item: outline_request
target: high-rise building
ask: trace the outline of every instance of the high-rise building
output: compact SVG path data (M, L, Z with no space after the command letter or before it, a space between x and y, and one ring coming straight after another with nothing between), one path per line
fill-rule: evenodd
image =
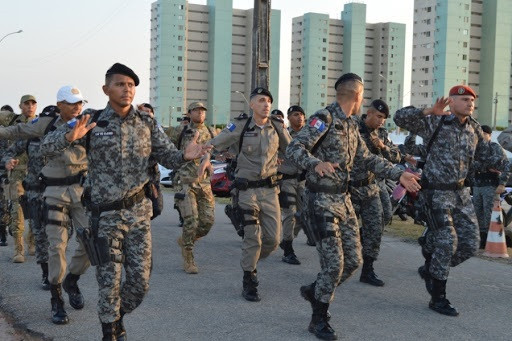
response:
M371 24L366 22L366 5L361 3L349 3L344 6L340 19L330 19L327 14L307 13L300 17L293 18L292 28L291 75L290 104L300 104L309 115L335 101L334 83L341 74L349 72L357 73L364 79L365 89L364 95L366 106L374 99L381 99L387 102L392 111L402 106L404 94L405 30L405 24L395 23L379 23ZM391 119L387 121L388 128L394 125Z
M511 97L512 31L512 1L491 0L415 0L414 15L412 74L411 93L411 101L415 106L423 107L432 105L436 98L447 95L451 87L458 84L466 84L472 87L478 94L475 111L475 116L481 124L504 127L509 125L512 112Z
M232 117L249 110L244 98L248 98L251 91L252 37L253 10L243 10L233 9L231 0L208 0L206 5L191 4L184 0L158 0L151 5L150 99L160 122L165 125L177 125L177 119L184 114L189 103L195 101L204 102L208 108L207 117L208 124L227 124ZM280 19L280 10L272 10L270 21L270 43L269 88L274 98L274 107L278 107Z

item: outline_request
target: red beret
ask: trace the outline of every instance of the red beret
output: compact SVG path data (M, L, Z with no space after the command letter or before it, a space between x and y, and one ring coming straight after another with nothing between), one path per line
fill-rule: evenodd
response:
M470 95L474 97L475 98L477 97L476 94L473 89L466 85L457 85L453 87L452 87L449 92L449 96L468 95Z

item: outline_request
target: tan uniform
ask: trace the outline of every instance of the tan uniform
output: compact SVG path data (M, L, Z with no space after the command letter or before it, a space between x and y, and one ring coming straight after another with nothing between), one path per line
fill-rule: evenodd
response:
M281 227L281 216L278 198L279 188L277 184L277 168L278 149L284 151L291 140L290 136L280 119L272 118L262 127L257 126L252 118L244 135L242 147L237 156L237 167L235 173L235 183L248 182L248 188L244 189L239 188L239 206L244 212L244 237L242 247L242 253L241 266L244 271L255 271L258 260L266 257L275 250L279 242ZM240 136L248 118L242 116L232 122L216 137L210 143L218 150L224 150L232 145L238 146Z
M47 158L47 163L41 171L46 187L43 195L48 214L46 227L49 243L49 280L51 284L60 284L64 277L67 264L65 255L68 242L68 231L67 227L70 219L77 230L88 226L89 221L81 201L83 189L81 178L87 173L87 155L84 147L73 142L68 148L54 152L44 154ZM81 242L77 239L79 242L69 265L69 272L75 275L82 275L90 265L87 255ZM59 118L54 124L58 126L66 123Z

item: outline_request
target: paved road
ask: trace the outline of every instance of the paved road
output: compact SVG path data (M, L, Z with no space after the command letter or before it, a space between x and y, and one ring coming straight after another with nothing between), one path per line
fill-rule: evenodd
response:
M240 240L223 213L223 205L217 205L217 219L211 234L199 242L196 249L196 257L200 272L197 276L183 273L180 251L175 242L180 233L173 210L153 221L154 266L150 290L143 303L136 311L125 317L129 340L311 340L316 339L306 330L310 317L310 306L299 295L299 286L312 281L319 267L315 248L305 245L305 237L301 234L295 244L296 251L303 264L295 267L281 262L280 250L259 264L260 292L263 300L258 303L247 302L241 297ZM376 264L378 273L386 283L386 287L376 288L358 282L358 273L339 289L330 310L333 316L331 323L343 340L512 340L511 314L512 290L511 265L495 263L475 258L452 270L448 287L448 296L461 313L458 318L442 316L428 309L428 296L416 272L421 256L417 246L384 237L381 258ZM0 305L21 327L56 340L99 340L101 331L96 311L97 289L93 269L84 275L79 282L86 299L86 307L78 312L67 305L71 323L65 326L54 326L50 320L50 295L39 288L40 270L31 256L25 264L11 264L12 246L0 248ZM172 197L166 193L166 207L172 207Z

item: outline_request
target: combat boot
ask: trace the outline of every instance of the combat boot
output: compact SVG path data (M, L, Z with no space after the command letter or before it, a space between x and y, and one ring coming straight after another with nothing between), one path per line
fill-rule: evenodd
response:
M312 309L314 308L314 304L316 301L314 294L316 282L313 282L312 284L300 287L300 292L302 297L309 302L310 302ZM331 315L329 311L326 312L327 321L331 320Z
M243 289L242 296L248 301L255 302L259 302L261 299L258 293L257 288L259 284L257 277L257 271L256 270L252 271L244 271L243 284Z
M64 302L62 298L61 284L53 285L52 283L50 286L51 295L52 315L52 322L55 324L67 324L69 321L68 316L64 308Z
M120 318L115 323L115 336L117 341L126 341L127 339L126 332L123 321L123 318L125 314L125 313L121 308L120 313Z
M300 265L301 263L298 259L294 252L294 250L292 244L293 241L288 241L284 240L279 244L280 248L284 250L284 254L282 258L282 261L286 263L296 265Z
M24 263L25 261L24 250L23 239L21 235L14 237L15 247L15 254L13 258L13 262L16 263Z
M429 308L441 314L452 316L458 316L459 314L455 307L453 307L448 299L446 299L446 286L447 280L439 280L432 277L432 297L429 303Z
M191 250L184 249L185 256L184 261L184 269L186 273L191 274L196 274L198 273L198 269L195 263L194 258L193 251Z
M6 227L2 225L0 225L0 246L6 246L8 245L7 240L7 234Z
M102 341L117 341L116 334L116 323L102 323L102 330L103 336Z
M320 302L315 299L312 304L313 310L312 318L310 323L308 327L308 332L315 334L316 337L323 340L337 340L337 334L328 322L327 314L328 310L329 304Z
M84 298L79 288L77 283L81 275L75 275L71 273L68 273L64 280L62 284L63 289L68 295L70 304L73 308L78 310L84 308Z
M372 258L368 257L364 257L364 261L360 278L360 282L366 283L375 286L384 286L384 282L378 278L374 271L373 267L373 263L374 261Z
M46 263L40 263L40 264L42 271L42 280L41 282L43 291L44 290L50 290L50 284L48 278L48 263L44 262Z

